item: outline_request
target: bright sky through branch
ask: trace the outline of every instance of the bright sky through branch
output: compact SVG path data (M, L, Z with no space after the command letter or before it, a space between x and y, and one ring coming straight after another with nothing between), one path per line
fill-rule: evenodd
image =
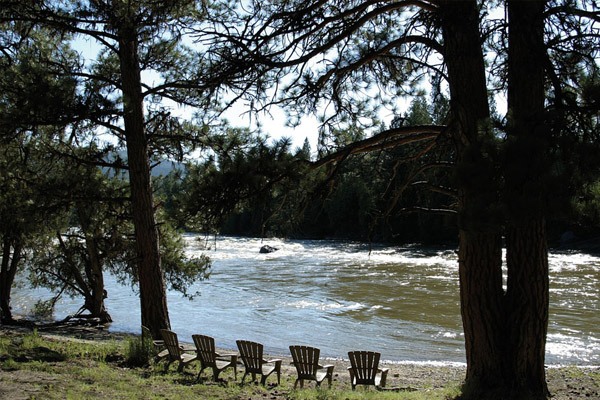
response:
M315 116L305 116L300 126L294 127L287 126L285 113L281 108L274 106L270 108L268 112L256 113L248 113L248 107L239 102L235 104L222 115L233 127L246 128L255 131L259 129L262 133L275 140L285 137L292 138L293 148L302 146L306 137L309 141L314 152L317 147L319 124ZM98 56L101 47L88 37L78 36L72 43L73 47L85 61L86 65L90 65ZM185 118L191 118L193 111L186 107L182 107L172 102L167 101L163 104L175 115ZM142 71L142 80L151 86L158 84L161 78L151 71Z

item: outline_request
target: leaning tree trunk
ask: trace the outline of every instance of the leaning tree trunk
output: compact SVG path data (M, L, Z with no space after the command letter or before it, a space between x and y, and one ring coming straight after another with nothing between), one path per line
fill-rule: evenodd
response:
M103 276L103 261L95 238L99 235L91 235L87 232L86 237L87 260L86 267L87 280L89 283L89 291L86 299L85 306L90 313L90 317L98 318L100 323L107 323L113 321L105 306L106 293ZM90 229L88 227L83 229Z
M138 41L135 29L128 21L123 20L119 32L119 53L122 83L124 120L131 193L131 203L135 235L141 309L141 323L150 329L154 337L160 337L160 329L168 329L170 325L167 306L166 289L161 266L158 231L155 219L149 160L149 148L144 126L143 97L141 91L141 80L138 56Z

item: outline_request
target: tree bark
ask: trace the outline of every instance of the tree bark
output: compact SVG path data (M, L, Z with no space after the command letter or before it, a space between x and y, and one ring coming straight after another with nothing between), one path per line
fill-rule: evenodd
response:
M87 252L86 273L89 284L89 291L86 295L85 307L89 310L91 317L98 318L102 324L113 321L106 309L104 301L106 297L103 275L103 261L98 248L95 237L99 234L91 235L86 232L86 248ZM89 229L89 227L84 227L84 230Z
M11 291L14 280L21 257L22 246L19 240L13 240L7 237L3 239L2 262L0 268L0 315L2 322L8 322L13 321L12 313L10 304L11 296Z
M544 366L549 307L549 280L547 243L545 219L545 206L547 202L546 184L551 168L549 145L549 134L546 129L544 103L545 99L543 62L545 58L544 21L545 0L516 1L508 0L509 40L508 67L508 133L504 164L506 188L503 195L507 200L508 215L506 241L508 278L507 282L506 305L510 330L507 334L509 344L514 386L522 393L528 393L530 398L546 398L548 394Z
M450 84L452 117L451 130L457 150L456 176L459 195L459 273L461 306L467 362L467 370L464 391L464 398L484 398L486 391L505 384L502 379L504 367L503 363L502 326L504 319L502 305L503 290L502 283L502 265L501 216L498 198L499 190L495 167L496 159L495 142L489 127L489 108L484 64L479 32L479 14L476 1L444 2L440 9L444 41L444 53Z
M134 26L124 18L119 29L119 55L122 81L124 121L131 193L131 204L135 233L141 309L141 324L149 328L154 338L160 337L160 329L168 329L170 325L167 306L165 282L161 267L158 231L154 213L153 194L150 176L149 153L148 141L145 133L143 103L143 96L141 92L141 80L138 56L138 44L137 33Z
M536 51L543 42L543 1L509 1L510 50L509 93L509 106L511 118L511 133L502 153L501 144L490 128L484 61L479 30L479 14L477 2L473 1L443 1L440 7L444 41L444 55L448 71L451 95L452 122L450 127L457 149L456 181L459 191L459 270L461 305L467 362L467 370L463 394L464 399L521 398L544 398L547 394L544 371L544 357L548 312L548 276L545 228L539 190L545 146L539 123L543 108L543 70ZM502 233L506 237L508 275L505 292L502 277Z

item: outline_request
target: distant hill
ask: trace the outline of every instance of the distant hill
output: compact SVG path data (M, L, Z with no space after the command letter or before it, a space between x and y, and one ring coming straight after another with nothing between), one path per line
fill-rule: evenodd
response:
M154 177L165 176L175 170L183 171L185 169L184 164L174 161L165 159L165 160L158 163L154 162L150 165L152 166L151 175ZM127 158L127 154L125 150L117 152L117 157L107 157L107 161L113 160L118 157L126 162ZM111 169L107 167L103 167L102 169L105 173L111 170Z
M165 176L173 171L178 170L182 171L185 168L183 164L175 161L166 160L161 162L157 165L153 164L155 166L152 168L151 175L154 177L161 176Z

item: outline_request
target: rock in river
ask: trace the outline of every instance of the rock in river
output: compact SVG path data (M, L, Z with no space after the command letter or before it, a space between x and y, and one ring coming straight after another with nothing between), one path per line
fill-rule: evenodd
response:
M260 248L259 252L264 254L269 253L275 252L279 249L268 245L265 245Z

